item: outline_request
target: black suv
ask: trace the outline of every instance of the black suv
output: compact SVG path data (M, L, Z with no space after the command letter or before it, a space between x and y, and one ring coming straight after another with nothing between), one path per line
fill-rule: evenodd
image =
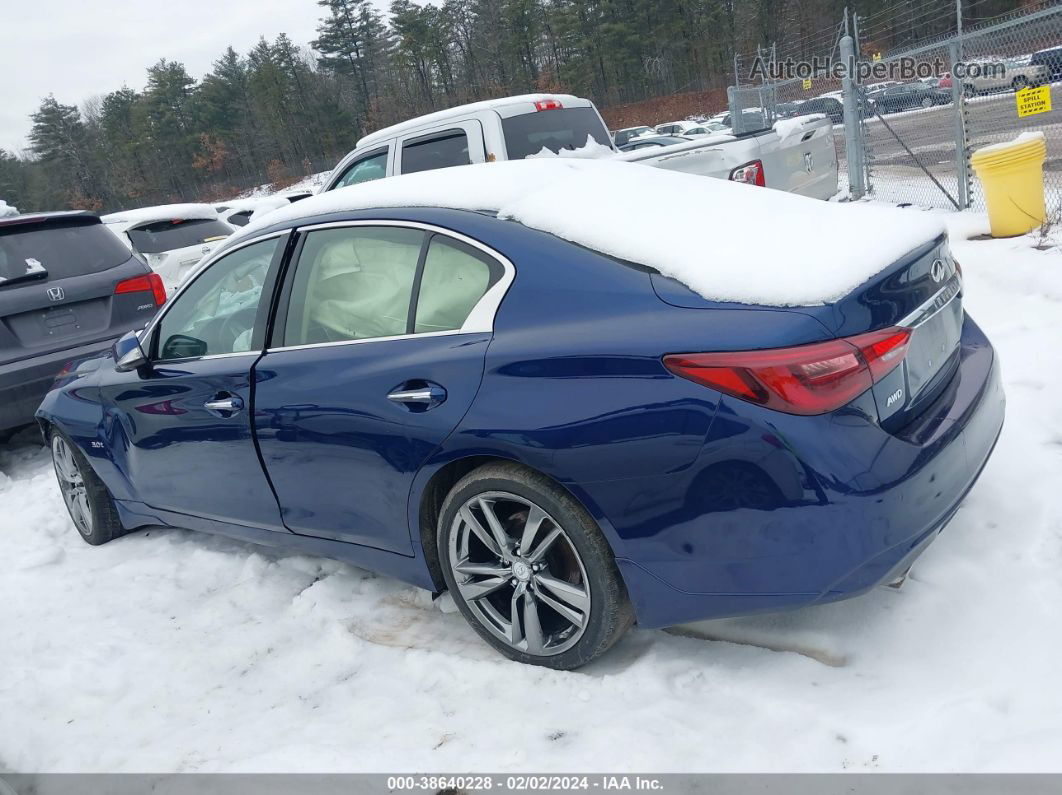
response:
M0 442L20 426L33 422L33 414L59 371L70 361L102 349L129 330L143 327L166 298L162 280L124 246L96 215L85 211L21 215L0 219Z

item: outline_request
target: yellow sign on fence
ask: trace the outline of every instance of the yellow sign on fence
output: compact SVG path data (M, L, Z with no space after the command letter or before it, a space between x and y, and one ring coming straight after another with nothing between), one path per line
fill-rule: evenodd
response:
M872 56L872 61L877 62L881 61L882 56L880 52L875 52Z
M803 90L807 91L812 88L812 79L804 79L802 83Z
M1018 117L1023 117L1052 111L1050 90L1050 86L1045 85L1034 88L1026 88L1015 93Z

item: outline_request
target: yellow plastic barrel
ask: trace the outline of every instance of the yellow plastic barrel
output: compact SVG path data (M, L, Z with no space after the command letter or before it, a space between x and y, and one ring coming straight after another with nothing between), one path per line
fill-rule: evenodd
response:
M1040 226L1046 218L1043 172L1043 165L1046 155L1046 143L1043 133L1024 133L1013 141L984 147L973 153L971 163L982 183L993 237L1009 237L1024 234Z

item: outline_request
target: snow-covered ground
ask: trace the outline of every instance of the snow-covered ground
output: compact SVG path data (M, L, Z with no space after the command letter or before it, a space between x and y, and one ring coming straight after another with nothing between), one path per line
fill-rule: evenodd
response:
M965 240L986 230L983 217L970 214L948 218L967 283L967 306L998 347L1008 394L1008 420L994 457L950 526L922 557L902 590L879 589L856 600L774 616L702 623L672 632L635 630L604 658L576 673L522 667L492 653L455 613L442 613L423 592L349 566L181 531L159 530L135 534L96 549L81 543L64 511L47 457L29 433L0 453L0 767L25 771L764 770L1062 771L1062 637L1058 619L1062 589L1062 235L1037 250L1037 235L1010 241Z
M331 170L310 175L287 187L277 191L271 183L262 184L239 195L237 199L257 198L275 195L284 196L296 193L315 192L321 187L332 172Z

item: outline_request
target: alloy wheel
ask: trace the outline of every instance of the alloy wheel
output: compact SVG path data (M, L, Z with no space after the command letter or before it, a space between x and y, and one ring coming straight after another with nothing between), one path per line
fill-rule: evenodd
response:
M87 536L91 535L93 528L92 512L84 478L72 449L64 438L57 434L52 437L52 457L63 498L73 521L81 534Z
M455 516L449 537L449 561L459 594L471 613L489 632L515 650L538 656L552 656L568 650L581 639L590 618L591 598L586 570L576 547L561 525L539 506L525 498L508 492L492 491L476 495L465 502Z

